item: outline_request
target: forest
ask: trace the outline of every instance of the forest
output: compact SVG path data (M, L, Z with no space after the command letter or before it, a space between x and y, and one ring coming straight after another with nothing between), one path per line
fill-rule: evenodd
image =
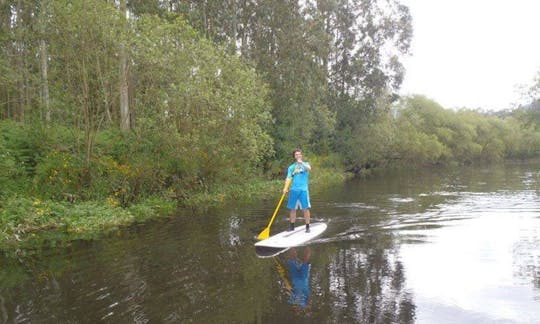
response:
M426 167L498 162L507 159L529 159L540 155L540 75L528 91L530 105L491 114L467 108L449 110L422 94L401 98L398 93L405 74L402 59L408 55L414 34L410 10L398 0L227 0L219 1L197 0L101 0L1 0L0 7L0 244L3 250L29 240L43 230L83 237L117 226L174 213L174 208L226 202L236 198L278 192L292 149L300 147L315 168L314 181L367 175L376 168L411 166Z

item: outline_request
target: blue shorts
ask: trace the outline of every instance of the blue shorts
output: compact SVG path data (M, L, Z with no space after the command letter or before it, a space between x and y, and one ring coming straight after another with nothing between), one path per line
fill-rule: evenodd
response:
M305 190L290 190L289 195L287 207L289 210L296 209L306 209L311 208L309 197L309 192Z

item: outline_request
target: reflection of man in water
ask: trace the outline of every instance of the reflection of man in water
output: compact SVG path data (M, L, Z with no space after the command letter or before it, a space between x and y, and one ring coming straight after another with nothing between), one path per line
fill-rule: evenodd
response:
M303 258L301 261L298 257L296 248L292 248L289 253L289 258L287 262L289 276L291 287L289 299L289 303L302 309L308 308L309 295L310 293L309 283L311 264L310 265L311 248L306 247L303 254Z

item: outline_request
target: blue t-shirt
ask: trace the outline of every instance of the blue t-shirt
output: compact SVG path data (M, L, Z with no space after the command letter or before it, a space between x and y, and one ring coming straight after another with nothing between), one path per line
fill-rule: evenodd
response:
M301 190L308 191L309 171L305 169L303 164L310 166L309 162L298 163L296 162L288 167L287 174L287 178L292 178L292 182L290 190Z

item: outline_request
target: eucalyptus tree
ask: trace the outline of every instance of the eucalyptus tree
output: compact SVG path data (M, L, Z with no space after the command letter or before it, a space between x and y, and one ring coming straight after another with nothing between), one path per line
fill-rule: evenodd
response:
M399 58L408 53L412 36L411 16L407 7L394 0L318 0L317 4L324 16L327 33L331 36L327 66L330 92L327 104L337 112L337 125L336 150L347 156L348 166L353 169L361 168L362 160L358 147L362 142L354 139L371 136L364 131L368 129L364 125L373 122L380 113L388 110L403 79L404 70Z
M528 128L533 127L536 131L540 131L540 71L538 71L536 76L531 84L523 87L522 92L522 99L525 103L518 109L513 112L512 115L523 123L523 127Z
M279 153L288 152L291 147L317 143L315 137L318 131L325 133L331 133L334 125L334 117L324 102L327 93L325 73L321 58L323 55L318 51L325 50L320 45L325 38L322 27L311 6L302 7L298 1L266 1L258 4L252 23L252 27L249 29L247 59L253 61L270 86L273 106L273 116L276 122L272 133L278 144L277 148Z
M540 70L538 70L533 82L528 88L526 91L525 97L530 104L530 108L537 110L540 110Z
M50 11L49 13L50 0L42 0L39 4L39 12L37 18L39 45L39 56L40 77L41 99L41 105L45 121L49 123L51 122L51 108L49 90L49 57L47 39L47 29L49 25Z

